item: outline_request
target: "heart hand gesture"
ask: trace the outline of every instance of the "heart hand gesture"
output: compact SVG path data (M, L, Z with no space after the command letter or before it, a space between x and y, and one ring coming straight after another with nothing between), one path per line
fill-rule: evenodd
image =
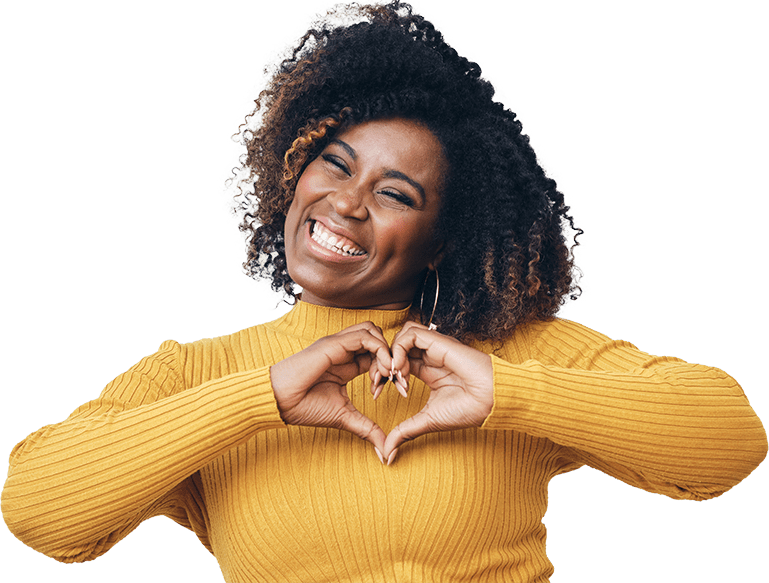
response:
M490 356L414 322L407 322L389 347L380 329L369 321L320 339L304 350L272 366L271 378L278 408L284 421L289 424L344 429L372 443L380 459L392 462L400 445L423 434L480 426L489 414L493 404L493 376ZM352 406L345 385L359 375L367 371L372 382L371 389L374 399L378 396L387 380L391 378L399 391L405 396L409 375L413 375L425 382L431 390L427 403L416 415L403 421L386 436L380 427Z
M402 443L427 433L479 427L490 413L493 405L493 374L490 356L451 338L414 322L408 322L396 336L391 347L393 370L401 372L401 382L407 383L410 373L419 378L431 389L428 400L422 410L399 424L388 434L382 455L390 462L394 459L396 450Z
M344 429L373 444L379 456L384 447L385 435L381 428L357 410L350 401L346 387L348 382L368 370L371 379L381 383L382 378L387 379L391 362L390 350L381 330L370 321L344 329L336 334L319 339L309 347L271 366L270 375L278 409L284 421L289 424Z

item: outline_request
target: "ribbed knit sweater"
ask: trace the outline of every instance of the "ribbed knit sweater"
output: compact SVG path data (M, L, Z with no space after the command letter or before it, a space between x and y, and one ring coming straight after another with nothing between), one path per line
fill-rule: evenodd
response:
M481 428L426 435L403 445L393 466L382 466L370 444L339 430L284 425L279 415L270 382L270 365L310 345L316 339L368 319L382 327L389 343L407 316L407 311L372 311L325 308L301 302L283 318L227 336L185 344L170 341L109 384L98 398L78 408L66 421L35 432L14 448L1 504L5 520L17 538L64 563L89 560L101 555L148 517L162 514L191 529L219 561L225 580L232 582L388 582L547 581L554 569L545 554L545 516L548 481L585 463L635 486L677 498L704 499L721 494L749 474L767 454L766 433L737 383L722 371L667 357L654 357L574 323L559 319L522 326L507 342L476 346L493 356L495 406ZM373 402L365 374L347 387L353 404L387 431L422 408L430 390L413 377L407 399L390 386Z

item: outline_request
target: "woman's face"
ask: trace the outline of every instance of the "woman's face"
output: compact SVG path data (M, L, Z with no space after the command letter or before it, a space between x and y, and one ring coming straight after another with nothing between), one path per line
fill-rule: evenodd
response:
M397 309L407 306L412 300L424 269L436 258L441 246L433 237L441 204L441 193L446 165L440 144L429 130L415 122L397 118L366 122L352 127L335 137L316 159L309 164L298 181L285 224L285 246L289 274L303 289L302 300L314 304L353 308Z

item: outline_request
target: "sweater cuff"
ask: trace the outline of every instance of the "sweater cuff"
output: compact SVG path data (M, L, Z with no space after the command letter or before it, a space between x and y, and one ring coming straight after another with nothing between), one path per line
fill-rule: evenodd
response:
M492 360L494 390L493 395L494 402L491 412L482 425L481 429L494 430L510 430L515 418L516 412L520 410L521 406L516 394L515 386L521 386L521 378L525 375L521 375L520 365L513 365L494 355L490 355ZM527 374L526 379L530 382L531 376Z
M270 367L268 366L251 373L251 379L254 384L251 397L252 401L254 414L258 419L258 423L262 429L282 428L286 426L280 414L272 387L270 373Z

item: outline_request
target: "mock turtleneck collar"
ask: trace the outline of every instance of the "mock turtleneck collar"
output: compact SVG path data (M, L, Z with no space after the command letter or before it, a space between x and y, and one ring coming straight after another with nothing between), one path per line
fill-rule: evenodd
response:
M321 306L298 301L291 311L271 324L289 335L311 339L315 339L335 333L355 324L370 321L382 328L386 336L388 332L399 330L408 318L409 312L409 307L399 310L350 309Z

